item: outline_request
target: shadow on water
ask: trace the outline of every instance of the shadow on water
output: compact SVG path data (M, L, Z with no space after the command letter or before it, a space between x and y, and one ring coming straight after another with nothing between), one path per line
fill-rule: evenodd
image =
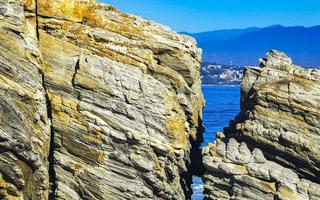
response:
M204 140L200 147L202 148L210 143L215 141L215 133L223 130L224 127L228 126L229 121L233 119L240 111L240 86L203 86L202 89L206 102L206 106L203 111L203 121L205 129L204 136ZM199 176L192 176L192 189L193 193L192 198L194 200L201 200L204 198L203 189L203 182Z

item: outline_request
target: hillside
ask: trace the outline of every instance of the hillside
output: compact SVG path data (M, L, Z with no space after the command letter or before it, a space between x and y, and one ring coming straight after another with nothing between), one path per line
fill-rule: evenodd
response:
M230 64L230 62L239 65L257 65L257 58L262 57L267 50L276 49L286 52L297 64L305 66L320 66L320 48L319 50L320 42L320 26L316 26L308 28L299 26L293 27L286 27L278 25L274 25L266 28L253 28L216 31L192 34L187 34L196 38L198 42L199 47L203 49L203 60L209 62L215 62L223 64Z

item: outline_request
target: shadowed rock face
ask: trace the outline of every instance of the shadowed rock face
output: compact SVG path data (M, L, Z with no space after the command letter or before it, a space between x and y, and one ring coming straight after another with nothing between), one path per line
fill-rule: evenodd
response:
M0 198L9 199L185 199L190 197L190 150L201 143L201 111L204 104L199 73L201 53L193 39L175 33L165 26L123 13L110 6L100 4L87 0L22 0L0 2L0 111Z
M205 182L205 188L208 199L319 199L320 150L320 132L319 127L320 112L319 108L320 96L320 70L306 69L293 65L291 60L283 53L273 50L267 54L267 58L260 60L260 68L254 67L246 68L241 86L241 112L225 131L226 137L219 140L214 144L209 145L203 152L204 156L203 160L206 172L203 178Z

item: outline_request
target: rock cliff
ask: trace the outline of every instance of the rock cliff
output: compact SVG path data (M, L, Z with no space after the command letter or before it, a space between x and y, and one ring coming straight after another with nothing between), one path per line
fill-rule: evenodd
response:
M190 197L190 182L192 167L191 152L201 143L201 111L204 104L199 73L200 67L201 53L193 39L176 33L162 25L123 13L110 6L97 3L91 0L5 0L0 2L0 148L0 199L164 199L185 199Z
M203 151L203 160L206 170L203 179L205 183L205 192L208 199L267 199L310 200L320 199L320 187L319 183L320 167L320 128L319 124L320 114L320 70L306 69L293 65L291 59L283 53L273 50L268 53L266 58L260 60L260 67L249 67L245 69L244 76L241 86L241 112L224 132L225 136L221 133L217 142L206 147Z

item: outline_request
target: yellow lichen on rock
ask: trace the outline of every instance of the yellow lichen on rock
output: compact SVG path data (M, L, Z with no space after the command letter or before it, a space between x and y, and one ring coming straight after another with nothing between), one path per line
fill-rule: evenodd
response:
M9 7L8 9L0 9L0 14L7 17L1 22L0 47L5 51L0 51L0 108L4 110L0 115L1 122L5 125L0 127L1 138L1 145L6 145L7 140L11 142L8 151L14 153L17 161L9 164L13 171L5 170L8 184L12 184L16 187L21 199L46 200L51 189L50 198L54 196L58 199L180 199L189 198L188 188L184 183L188 181L187 172L190 162L188 157L192 145L198 146L197 128L201 126L201 113L202 103L198 97L202 96L199 73L200 56L194 40L186 36L182 36L159 24L117 11L114 7L100 4L90 0L26 0L22 1L0 2L0 6ZM5 197L9 198L10 194L6 192ZM12 9L16 12L5 12Z
M27 10L35 12L36 4L36 0L23 0L24 9Z
M6 182L3 178L1 174L0 175L0 197L4 197L9 200L17 200L21 199L21 195L22 195L20 191L12 184Z
M91 9L90 8L96 4L96 2L92 0L39 0L37 1L38 5L38 13L43 16L51 17L60 19L64 19L73 21L77 22L81 22L86 15L88 15L90 11L95 11Z
M172 146L177 149L182 149L186 147L187 145L188 138L186 133L185 130L185 125L183 120L184 119L178 116L171 116L166 118L166 124L169 134L169 138L173 137L172 138L173 142Z

